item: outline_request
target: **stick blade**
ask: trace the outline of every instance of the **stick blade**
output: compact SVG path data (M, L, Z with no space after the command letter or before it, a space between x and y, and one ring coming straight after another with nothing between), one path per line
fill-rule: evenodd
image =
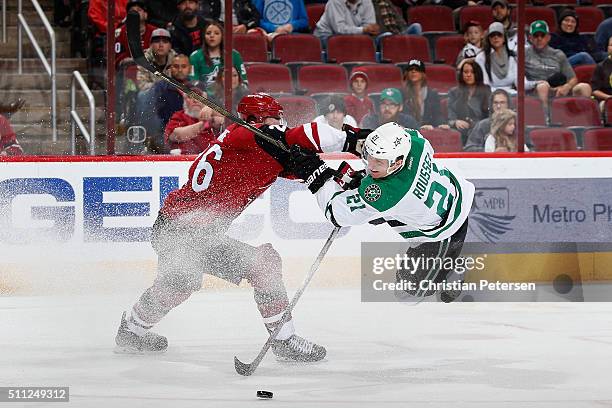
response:
M250 376L253 372L254 371L251 364L246 364L242 362L236 357L234 357L235 369L238 374L245 376Z
M142 47L140 29L140 15L135 11L131 11L127 14L126 23L128 45L132 58L137 64L150 71L153 72L157 71L155 67L145 58L143 49Z

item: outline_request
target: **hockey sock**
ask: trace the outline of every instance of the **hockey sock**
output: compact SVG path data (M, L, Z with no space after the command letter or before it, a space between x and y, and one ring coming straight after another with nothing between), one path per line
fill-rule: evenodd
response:
M277 340L285 340L291 337L295 332L294 323L293 325L292 317L286 322L285 322L276 337ZM269 332L272 333L276 328L282 317L284 312L280 312L282 313L267 318L263 318L264 323Z

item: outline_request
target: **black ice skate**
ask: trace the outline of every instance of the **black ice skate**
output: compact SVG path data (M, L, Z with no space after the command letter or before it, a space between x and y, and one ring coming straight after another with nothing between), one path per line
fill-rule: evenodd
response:
M310 362L314 362L322 360L326 355L326 349L323 347L294 334L286 340L276 340L272 345L273 352L278 359L289 361Z
M115 352L120 353L154 353L166 351L168 345L167 338L152 332L147 332L143 335L139 335L130 330L126 318L126 312L123 312L122 319L116 337L116 347Z

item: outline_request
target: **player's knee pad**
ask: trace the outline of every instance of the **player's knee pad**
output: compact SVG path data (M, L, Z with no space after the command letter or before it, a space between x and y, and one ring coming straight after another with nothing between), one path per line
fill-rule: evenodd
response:
M283 287L282 278L282 259L279 253L275 250L271 244L267 243L257 247L257 252L256 261L253 267L247 274L246 278L251 285L256 289L267 291L271 291L279 287Z

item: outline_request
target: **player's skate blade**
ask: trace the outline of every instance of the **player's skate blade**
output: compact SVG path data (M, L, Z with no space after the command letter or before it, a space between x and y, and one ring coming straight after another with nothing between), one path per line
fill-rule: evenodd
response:
M294 334L286 340L276 340L272 345L272 349L274 354L279 360L284 361L311 362L321 361L326 355L326 349L323 347Z
M167 338L158 334L152 332L148 332L141 336L129 330L126 318L126 313L124 312L116 337L116 344L115 353L126 354L153 353L161 353L166 351L168 345Z

